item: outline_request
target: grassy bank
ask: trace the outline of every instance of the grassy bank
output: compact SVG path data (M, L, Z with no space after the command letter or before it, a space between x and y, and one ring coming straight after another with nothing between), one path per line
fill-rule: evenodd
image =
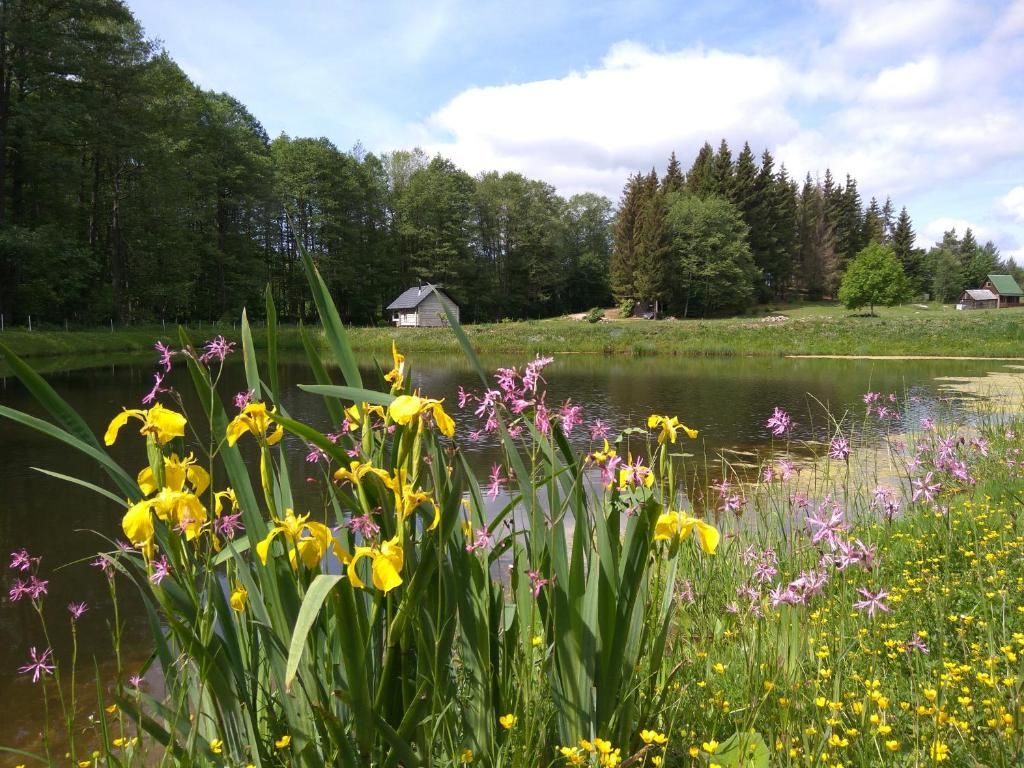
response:
M802 305L791 307L774 307L746 317L705 320L620 320L591 323L565 318L466 326L466 332L480 353L672 355L906 355L1018 357L1024 347L1024 310L958 312L947 306L879 308L876 317L858 316L834 305ZM150 327L115 331L43 331L7 330L0 339L18 354L27 357L150 350L155 339L172 337L171 330ZM449 329L403 329L381 328L349 328L350 343L357 352L387 354L393 338L408 352L460 354L457 341ZM194 338L201 339L220 333L237 341L237 332L228 326L189 329ZM280 344L283 349L300 349L299 335L293 327L282 329ZM264 331L254 329L256 346L265 344Z

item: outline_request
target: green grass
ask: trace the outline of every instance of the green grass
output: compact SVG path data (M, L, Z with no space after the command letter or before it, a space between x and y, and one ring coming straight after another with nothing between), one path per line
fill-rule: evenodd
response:
M479 353L670 355L708 356L749 355L777 356L796 354L837 355L906 355L1018 357L1024 347L1024 311L1009 310L958 312L948 306L932 304L926 310L916 305L877 309L874 318L855 314L831 303L765 307L745 317L703 320L614 320L594 324L565 318L470 325L464 329ZM119 352L148 351L157 338L173 338L173 333L156 326L115 331L44 331L6 330L0 339L22 357L32 357ZM388 354L393 338L406 353L460 353L458 342L448 328L398 329L390 327L348 328L351 346L356 352ZM189 329L196 340L220 333L237 341L237 332L225 327ZM298 332L288 327L280 332L280 346L284 349L299 349ZM782 314L789 319L780 323L763 321L764 316ZM263 333L255 330L255 345L264 346Z

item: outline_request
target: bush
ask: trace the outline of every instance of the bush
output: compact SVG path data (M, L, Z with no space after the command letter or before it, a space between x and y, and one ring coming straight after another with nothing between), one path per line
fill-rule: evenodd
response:
M603 309L596 307L590 310L584 317L584 320L590 323L597 323L604 319L605 314Z

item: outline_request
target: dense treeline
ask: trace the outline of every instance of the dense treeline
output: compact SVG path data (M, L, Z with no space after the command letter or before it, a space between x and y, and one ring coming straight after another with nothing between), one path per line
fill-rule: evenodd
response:
M402 150L378 157L357 147L345 153L325 139L279 137L271 141L257 119L231 95L199 90L165 53L148 41L128 9L117 0L0 0L0 311L7 324L25 322L28 316L53 323L186 321L236 317L242 306L259 307L264 286L270 284L282 313L291 318L306 316L305 284L296 263L299 241L313 253L348 321L379 322L384 307L404 289L423 280L443 284L469 320L532 317L587 309L611 300L607 282L612 208L609 200L589 193L563 200L550 185L512 173L471 177L445 159Z
M916 236L905 206L897 216L891 199L863 204L855 179L849 175L839 184L828 169L821 180L807 175L802 185L790 177L783 164L776 171L774 157L766 149L758 160L747 143L735 159L725 139L716 151L706 142L685 174L673 152L663 175L636 173L627 180L616 217L610 279L616 299L637 301L683 317L744 311L753 301L835 297L848 264L872 241L889 246L901 263L913 296L929 295L942 301L954 301L966 287L979 287L989 272L1019 270L1014 262L1002 263L992 242L979 247L969 229L961 242L952 231L929 252L915 247Z
M847 264L871 241L886 243L897 254L914 292L950 301L993 271L1017 271L1016 264L1001 264L996 247L950 232L929 252L916 247L910 216L874 199L864 206L853 177L796 180L765 150L758 159L747 144L735 158L724 139L717 151L705 143L686 173L673 153L663 175L637 173L627 181L617 212L605 197L585 193L564 200L549 184L512 173L471 176L443 157L402 150L377 156L357 147L343 152L325 138L268 137L258 120L234 97L197 88L166 53L153 46L121 0L0 0L0 316L7 325L44 322L81 324L213 320L237 316L243 305L257 311L268 284L285 319L303 318L310 310L297 260L299 242L313 254L348 322L381 322L386 305L405 288L424 282L442 283L469 321L546 316L606 305L612 298L640 300L682 317L744 311L752 302L835 296Z

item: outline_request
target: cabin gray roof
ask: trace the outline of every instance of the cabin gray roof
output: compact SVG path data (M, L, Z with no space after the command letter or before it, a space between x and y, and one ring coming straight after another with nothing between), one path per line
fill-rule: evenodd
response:
M387 310L398 310L413 309L419 306L431 293L434 286L430 284L410 288L405 291L387 307ZM452 301L445 293L438 288L438 292L442 298Z
M983 289L969 289L965 292L975 301L997 301L998 297L989 290Z

